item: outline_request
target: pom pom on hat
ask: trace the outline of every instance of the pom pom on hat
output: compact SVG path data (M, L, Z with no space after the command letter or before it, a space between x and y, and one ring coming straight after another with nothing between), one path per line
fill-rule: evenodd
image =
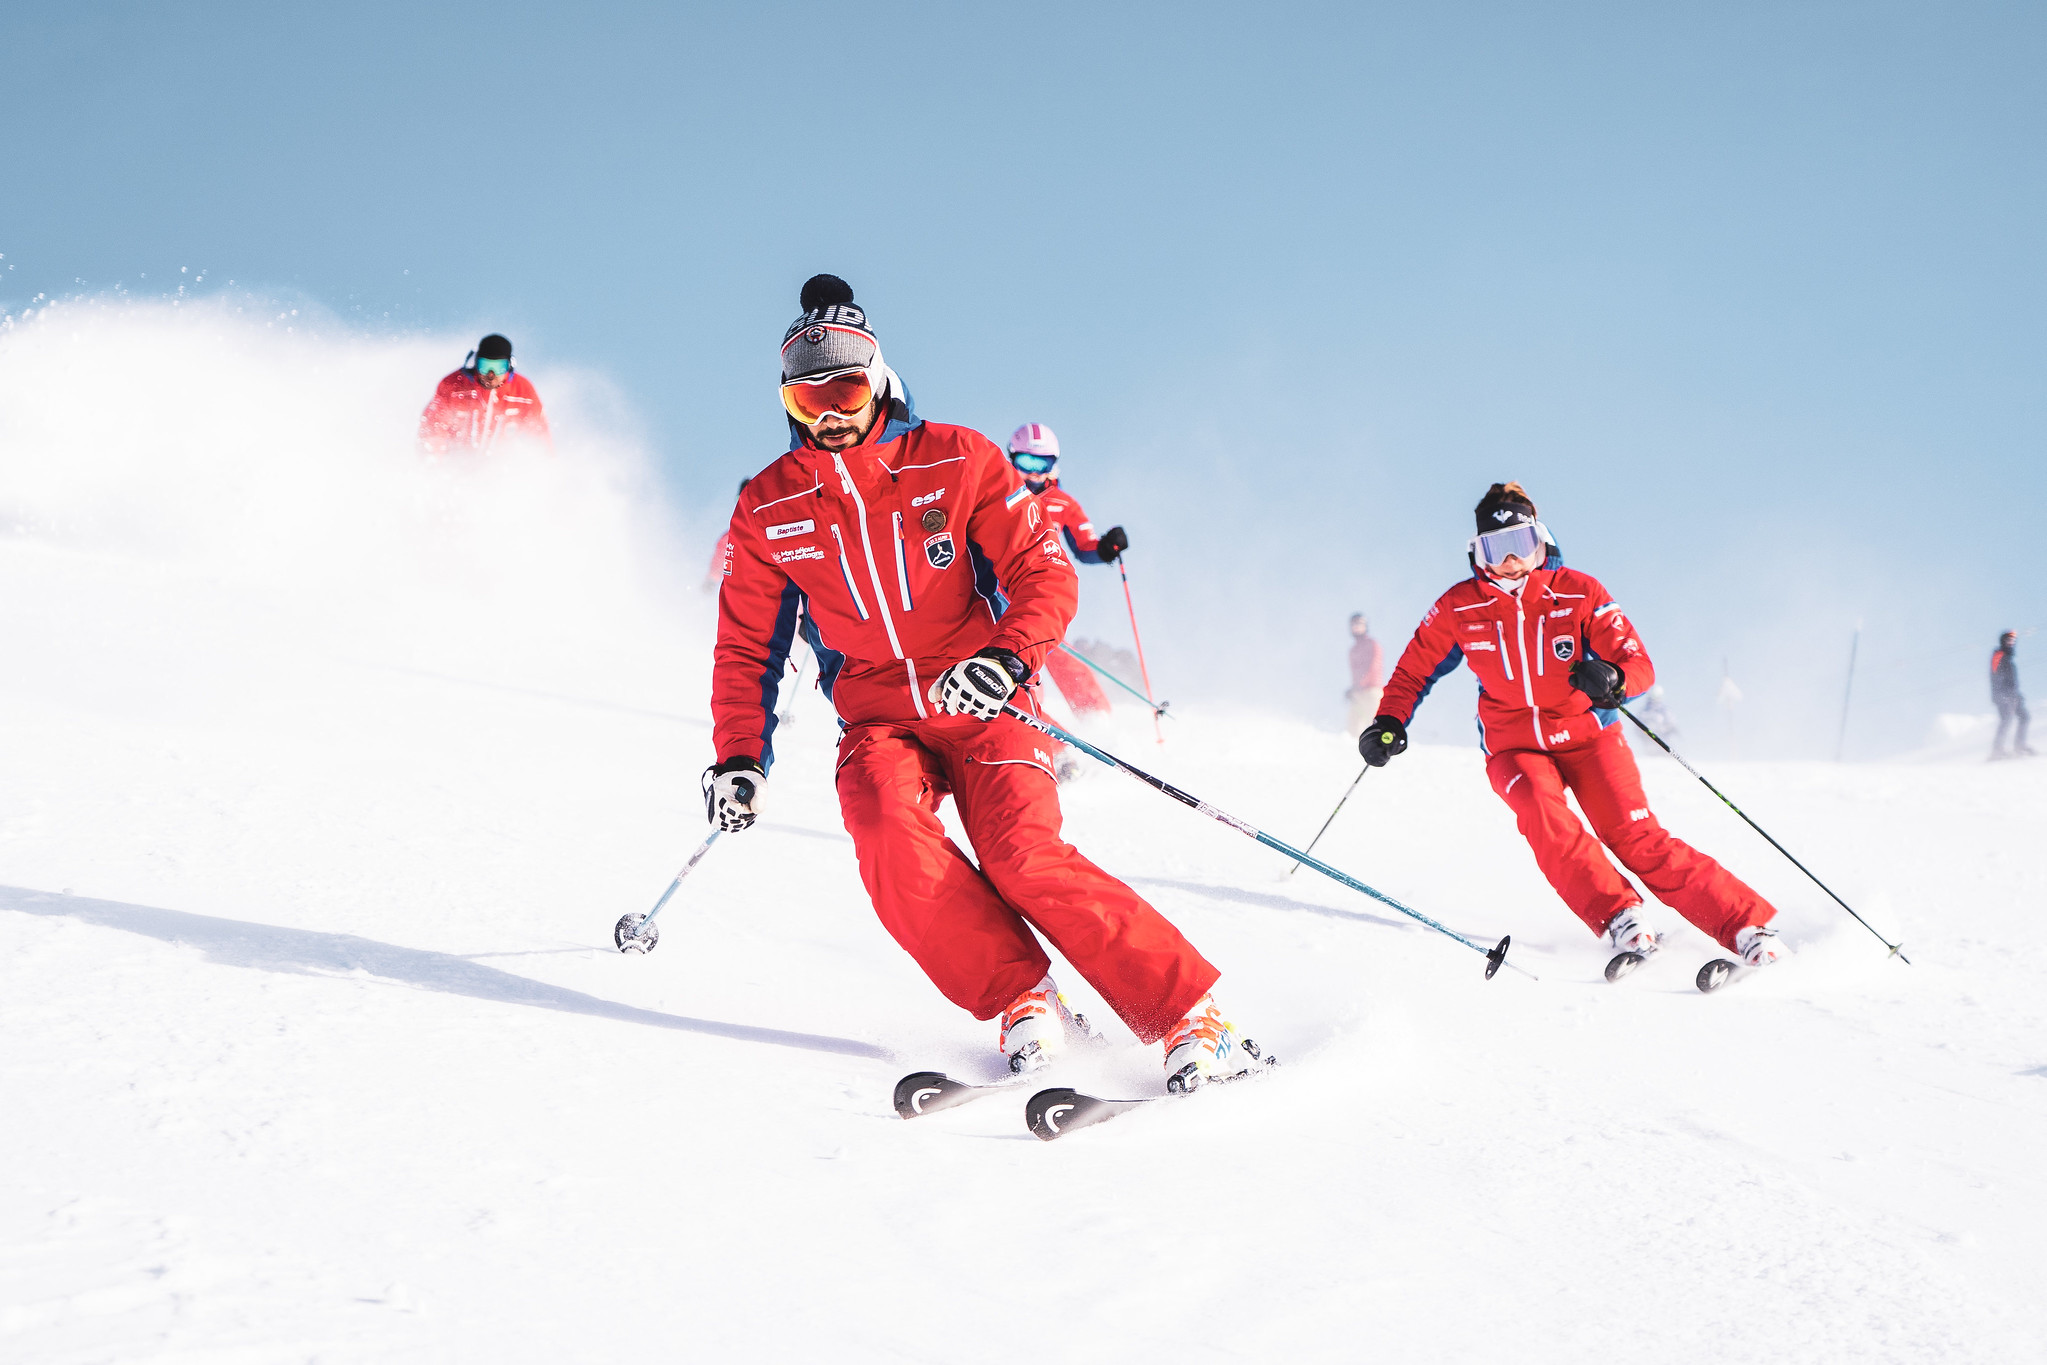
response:
M830 306L851 304L855 301L852 287L839 277L829 274L818 274L805 281L800 294L800 308L807 314Z

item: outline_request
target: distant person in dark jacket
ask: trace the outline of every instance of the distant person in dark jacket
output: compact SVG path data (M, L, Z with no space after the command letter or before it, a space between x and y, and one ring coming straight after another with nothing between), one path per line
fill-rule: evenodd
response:
M1347 731L1355 741L1377 713L1384 680L1381 645L1369 632L1369 622L1363 613L1351 615L1349 626L1353 641L1349 654L1351 685L1345 694L1348 704Z
M2020 686L2014 660L2016 633L2008 630L2000 638L1997 648L1991 657L1990 671L1991 695L2000 717L1991 755L1992 760L2034 755L2028 743L2029 714ZM2006 739L2016 724L2015 744L2008 748Z

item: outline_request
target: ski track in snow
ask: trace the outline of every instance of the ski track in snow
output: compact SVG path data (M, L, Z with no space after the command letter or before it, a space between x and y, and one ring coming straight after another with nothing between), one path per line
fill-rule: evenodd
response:
M610 951L612 922L649 906L703 832L696 773L708 759L706 607L691 591L632 602L622 583L657 573L625 554L553 599L534 587L606 540L585 529L561 547L481 534L387 581L367 618L295 572L32 533L1 541L0 1030L0 1359L43 1362L650 1359L1005 1361L1043 1355L1022 1334L1050 1328L1061 1360L2038 1361L2033 1323L2047 1251L2047 1006L2038 988L2047 767L1722 763L1708 773L1914 958L1900 965L1671 762L1636 748L1661 816L1778 902L1792 960L1709 999L1690 984L1711 946L1666 910L1667 951L1619 987L1599 980L1605 955L1542 883L1471 749L1419 748L1364 781L1318 854L1484 943L1511 932L1521 976L1484 981L1478 956L1105 769L1066 790L1069 837L1157 901L1223 969L1220 1003L1284 1065L1271 1079L1157 1106L1048 1146L1024 1133L1020 1092L906 1125L889 1108L892 1082L912 1068L994 1077L993 1029L947 1006L873 920L835 811L828 710L808 689L782 742L763 824L719 843L662 917L662 946L644 959ZM1305 841L1357 769L1341 735L1188 705L1161 748L1138 711L1091 730L1108 747L1279 837ZM1066 992L1119 1043L1055 1077L1106 1094L1156 1092L1161 1070L1070 971ZM574 476L527 472L561 497L513 498L505 526L567 514Z

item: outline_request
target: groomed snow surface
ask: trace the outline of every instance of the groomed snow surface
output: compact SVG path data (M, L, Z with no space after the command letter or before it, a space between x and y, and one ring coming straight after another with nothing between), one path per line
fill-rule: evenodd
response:
M941 1000L867 908L830 788L832 720L806 687L756 830L721 841L668 910L653 955L611 952L612 922L649 905L704 832L695 775L707 760L708 609L626 465L587 448L462 476L411 467L401 436L434 374L409 350L357 358L390 421L256 487L224 440L172 456L219 473L191 498L162 470L152 500L121 502L135 455L97 456L91 405L14 442L0 569L0 1155L0 1359L43 1362L734 1360L2039 1361L2036 1320L2047 1256L2047 1008L2040 986L2047 769L2030 764L1715 764L1710 774L1914 958L1901 965L1671 762L1636 747L1662 818L1777 900L1791 961L1709 998L1690 984L1712 947L1667 910L1668 952L1619 987L1602 981L1603 953L1541 881L1471 749L1419 748L1366 779L1320 850L1340 866L1482 941L1512 933L1514 972L1485 982L1478 955L1103 769L1065 790L1069 837L1160 905L1224 971L1218 999L1283 1069L1044 1145L1023 1130L1022 1093L906 1124L889 1107L892 1083L913 1068L995 1077L994 1032ZM1340 733L1187 704L1161 748L1142 713L1121 712L1090 735L1227 810L1304 842L1357 769ZM218 394L182 419L243 433L233 399L293 359L218 317L183 347ZM63 344L110 345L162 320L126 314L4 339L0 412L69 398L37 365ZM1118 1044L1060 1077L1112 1095L1156 1092L1160 1067L1069 970L1061 984Z

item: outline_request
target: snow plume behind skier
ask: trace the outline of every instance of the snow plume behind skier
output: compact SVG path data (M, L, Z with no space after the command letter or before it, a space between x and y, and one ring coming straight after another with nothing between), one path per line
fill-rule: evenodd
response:
M687 667L674 620L708 614L685 599L696 565L681 563L647 455L594 417L614 400L601 378L568 369L551 372L561 458L511 453L467 464L421 461L414 446L422 375L468 342L365 334L326 316L243 295L169 305L94 298L55 305L0 330L0 447L9 466L0 502L18 541L48 543L80 555L135 558L160 567L167 590L150 607L150 633L165 640L165 665L132 682L162 696L188 689L209 707L251 695L266 711L281 706L268 670L310 660L358 689L386 662L424 673L656 708L673 707L673 677ZM318 418L308 418L308 376L318 377ZM107 374L120 373L118 402L108 397Z
M1053 765L1036 731L1001 713L1005 703L1034 711L1030 682L1074 614L1078 585L1064 545L1000 449L973 430L923 421L845 282L825 274L808 280L780 353L791 450L751 479L731 521L712 688L716 762L705 774L707 818L728 832L750 827L764 803L772 767L776 696L797 621L820 662L820 684L843 722L835 786L866 891L884 925L946 998L981 1020L1001 1020L997 1044L1017 1072L1041 1067L1088 1032L1062 1002L1034 928L1056 946L1143 1042L1163 1042L1168 1079L1183 1085L1240 1070L1235 1036L1208 996L1218 973L1157 910L1064 842ZM937 809L951 794L979 866L948 838Z
M1477 531L1468 544L1472 576L1453 586L1426 612L1382 693L1381 711L1358 742L1362 758L1375 767L1406 750L1406 725L1435 683L1466 662L1480 682L1479 718L1488 779L1515 817L1547 880L1575 914L1616 953L1655 952L1658 937L1639 916L1640 897L1601 851L1602 843L1660 899L1752 966L1778 957L1770 904L1712 859L1670 835L1652 813L1614 708L1652 687L1655 671L1634 627L1598 579L1569 567L1520 484L1494 484L1475 508ZM1597 840L1565 802L1574 793Z

